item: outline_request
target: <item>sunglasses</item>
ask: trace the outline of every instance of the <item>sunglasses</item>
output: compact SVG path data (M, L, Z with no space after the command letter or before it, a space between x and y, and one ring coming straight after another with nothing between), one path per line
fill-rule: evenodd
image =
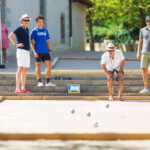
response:
M108 50L108 52L114 52L114 50Z
M22 20L25 22L30 22L30 20Z
M150 20L145 21L148 22L150 22Z

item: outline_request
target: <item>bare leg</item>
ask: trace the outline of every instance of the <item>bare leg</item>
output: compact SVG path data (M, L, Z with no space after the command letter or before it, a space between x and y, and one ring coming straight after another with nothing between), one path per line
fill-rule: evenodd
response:
M51 61L45 61L46 69L46 78L51 78Z
M148 69L147 68L143 68L142 71L143 79L144 85L146 89L149 89L148 80Z
M113 80L111 79L109 79L107 83L109 92L110 97L109 95L109 100L113 100Z
M121 98L122 97L123 85L123 80L119 80L119 89L118 98Z
M16 90L20 90L21 89L20 86L21 76L23 69L23 67L18 67L18 69L16 75Z
M37 80L40 79L41 79L41 62L36 62L36 69L35 69Z
M26 90L25 86L26 84L26 76L27 68L25 67L23 67L23 70L21 76L22 88L22 90Z
M4 48L2 49L3 53L3 57L4 63L6 63L7 57L7 53L6 48Z

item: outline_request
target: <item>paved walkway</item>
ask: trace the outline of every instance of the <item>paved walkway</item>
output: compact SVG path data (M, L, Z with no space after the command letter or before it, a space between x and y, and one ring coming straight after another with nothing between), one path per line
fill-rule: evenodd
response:
M41 140L37 141L12 141L0 142L0 150L149 150L150 148L150 141L46 141Z
M56 70L100 70L102 69L100 65L100 61L96 60L60 60L53 69ZM103 52L94 52L76 51L62 51L57 52L54 52L53 55L53 59L52 57L53 61L55 57L62 58L71 58L69 57L78 58L84 57L89 58L101 58L101 56ZM11 72L15 73L16 71L16 66L17 66L15 53L9 51L8 54L8 64L6 64L6 68L0 70L1 73L7 73ZM127 61L125 65L125 70L140 70L140 62L138 61ZM31 66L28 70L29 73L33 73L35 69L35 60L31 54ZM124 53L126 58L131 59L136 59L136 53L134 52L126 52L128 53ZM42 64L42 69L41 69L44 73L45 67L45 66L46 65Z

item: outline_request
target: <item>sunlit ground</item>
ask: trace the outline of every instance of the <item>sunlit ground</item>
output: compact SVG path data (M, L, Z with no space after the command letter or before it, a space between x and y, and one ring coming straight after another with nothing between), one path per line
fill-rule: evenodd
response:
M0 150L150 150L150 140L140 141L44 141L40 140L42 141L1 141L0 144Z

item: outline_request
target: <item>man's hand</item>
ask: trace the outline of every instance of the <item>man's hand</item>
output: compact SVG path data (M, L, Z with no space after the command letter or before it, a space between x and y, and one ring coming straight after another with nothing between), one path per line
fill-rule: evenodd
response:
M37 58L40 56L36 53L34 53L34 57Z
M141 58L141 54L137 54L137 59L140 60Z
M118 75L120 78L121 79L125 78L124 77L123 73L124 72L120 71L119 70Z
M108 80L113 79L113 77L111 73L109 72L107 72L107 78Z
M52 56L52 52L50 50L49 54L51 58Z

